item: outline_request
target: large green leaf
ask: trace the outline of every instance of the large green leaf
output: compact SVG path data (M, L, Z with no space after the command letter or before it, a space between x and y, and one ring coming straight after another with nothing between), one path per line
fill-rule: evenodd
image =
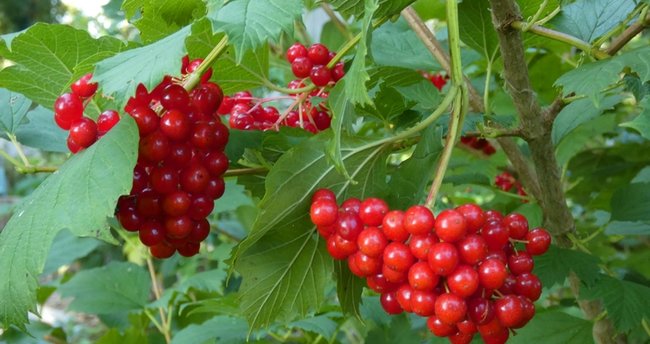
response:
M277 42L283 32L291 36L293 33L294 21L299 20L302 13L303 6L301 0L235 0L229 2L215 12L208 13L208 17L212 20L215 31L222 31L226 33L230 41L236 48L237 61L241 62L245 53L263 46L268 42Z
M90 57L99 53L112 54L124 49L123 43L118 39L106 36L99 39L93 39L86 31L78 30L66 25L59 25L38 23L16 37L12 40L10 50L0 44L0 56L17 63L0 71L0 86L23 94L34 101L48 108L52 108L55 100L59 95L65 92L68 85L73 81L74 69L78 64Z
M347 260L334 262L334 271L337 283L337 294L339 303L344 313L353 315L360 319L360 308L362 291L366 284L364 280L356 276L350 271Z
M590 285L594 284L600 277L598 265L600 261L598 257L579 251L551 246L547 253L541 256L535 257L535 265L534 272L538 275L544 286L549 288L556 284L562 284L570 273L574 272L585 284Z
M339 12L346 16L350 16L351 15L361 19L367 12L365 5L364 0L330 0L326 1L333 6ZM400 12L404 8L411 4L415 0L378 0L378 8L373 15L377 18L389 17Z
M69 264L74 261L87 255L95 249L100 246L102 242L94 238L84 237L78 237L67 230L61 230L54 239L46 260L46 262L43 270L43 274L48 274L53 272L63 265Z
M350 177L342 160L341 149L341 138L345 133L350 134L351 125L356 116L354 105L349 100L345 94L345 86L346 80L344 79L338 83L331 91L328 101L332 116L331 128L333 132L333 136L331 141L327 147L327 152L329 157L336 167L338 171L348 178Z
M332 312L332 313L323 314L316 316L304 319L299 320L290 324L288 326L302 329L322 335L325 338L332 338L336 332L338 325L332 318L341 316L339 315L341 314Z
M633 221L612 221L606 226L605 233L609 235L650 235L650 221L646 222L640 221L631 222Z
M617 328L622 331L628 331L641 325L642 319L650 320L650 288L640 284L605 276L591 288L582 289L580 298L589 300L598 299L602 300L608 313L608 318L612 320Z
M409 27L405 20L400 18L396 23L387 22L373 32L371 44L372 58L377 65L402 67L429 71L441 69L440 65L433 58L422 42Z
M376 179L385 177L386 145L383 140L371 142L345 139L341 142L342 158L353 179L359 178L359 183L355 184L338 173L328 161L324 148L332 136L327 133L322 133L298 145L283 155L274 165L266 178L266 193L259 205L260 212L248 237L240 243L234 257L235 267L243 276L242 292L242 309L253 329L266 326L278 317L287 321L297 314L304 314L318 307L323 299L323 289L332 269L331 260L325 251L322 239L314 234L314 227L309 220L309 201L314 191L319 188L331 188L341 200L351 196L363 198L370 196L383 196L379 191L386 187Z
M108 265L78 272L67 282L58 289L62 296L74 298L68 307L72 310L82 312L100 314L116 313L141 309L147 304L151 288L151 280L147 271L140 266L127 262L112 262Z
M459 14L460 34L461 40L469 46L482 54L486 59L491 60L497 53L499 48L497 35L491 20L490 6L488 0L473 0L471 1L464 1L459 4L458 8Z
M76 235L97 237L106 240L112 240L108 227L107 218L113 215L117 199L120 195L128 193L132 182L132 170L136 161L138 132L133 120L126 116L105 136L88 149L74 156L46 180L27 198L16 208L14 214L0 234L0 275L5 276L0 281L0 320L5 327L12 324L24 329L28 311L36 312L36 299L37 277L43 269L48 252L54 238L59 231L66 228Z
M0 129L6 133L14 134L23 121L30 109L32 102L21 94L12 92L6 89L0 88L0 104L5 104L5 106L0 107Z
M181 59L185 53L185 38L190 34L190 27L186 26L175 33L151 44L122 52L97 63L93 79L99 83L103 93L113 96L121 109L134 94L137 86L140 82L150 90L163 80L164 75L180 75Z
M605 98L596 104L590 99L580 99L571 103L562 109L562 110L555 119L553 123L552 134L553 143L557 145L565 136L580 125L598 116L604 112L611 109L622 100L621 96L617 95L613 95Z
M370 77L366 68L366 56L368 53L368 45L372 31L372 18L374 13L378 8L378 0L365 0L365 7L364 15L362 19L361 38L356 51L354 59L345 77L345 94L352 104L372 104L371 100L368 95L366 84Z
M131 6L131 4L126 5L126 1L122 6L127 8L129 13L134 13L134 7L139 7L142 16L132 23L138 28L143 42L148 43L155 41L175 32L192 21L205 15L206 9L205 2L201 0L185 0L181 1L175 0L145 0L138 4Z
M545 8L541 14L541 18L547 15L560 6L561 0L518 0L522 15L526 21L528 16L532 16L537 13L542 3L545 2L547 3Z
M621 126L633 129L637 131L643 137L648 140L650 140L650 98L645 98L640 104L642 111L640 114L631 121L625 122L620 124Z
M650 221L650 197L650 183L646 182L647 183L635 183L629 184L617 190L613 195L611 201L611 219L621 221Z
M423 132L421 140L416 146L415 150L409 159L400 164L396 170L392 175L389 187L392 191L388 200L391 207L398 209L405 209L414 204L418 204L422 201L425 194L426 186L431 178L436 167L436 162L443 150L442 131L435 126L431 126Z
M192 324L177 332L172 339L172 344L200 343L213 342L228 344L229 343L242 343L246 341L247 337L248 327L245 320L228 316L219 315L200 324Z
M641 82L645 82L650 80L650 47L645 46L614 57L610 59L585 64L563 75L556 81L555 86L563 86L563 95L568 95L574 93L577 95L585 95L595 101L603 97L599 93L606 88L621 79L621 72L627 67L639 75Z
M563 7L559 15L554 18L552 22L560 31L564 32L588 42L591 42L614 28L627 17L627 16L636 6L634 0L620 0L616 1L604 0L579 0Z
M557 344L588 344L593 343L592 330L593 325L590 321L578 318L559 311L547 311L539 313L523 328L517 330L517 334L510 338L509 343L521 344L534 343Z
M234 47L230 47L218 58L213 67L214 71L213 78L220 86L225 94L232 94L236 92L263 86L268 74L269 66L269 51L268 46L263 45L255 50L245 52L243 57L238 64L236 61ZM191 35L187 37L186 42L187 50L191 57L205 57L224 36L222 33L213 34L210 22L207 20L201 20L193 25Z

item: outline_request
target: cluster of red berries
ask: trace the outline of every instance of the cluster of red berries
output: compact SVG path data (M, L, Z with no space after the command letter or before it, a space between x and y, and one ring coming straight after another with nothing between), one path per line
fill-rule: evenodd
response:
M461 143L462 143L476 150L481 151L488 156L495 154L496 150L494 146L487 140L483 138L472 137L468 137L464 136L465 137L461 137Z
M308 48L298 42L287 49L286 58L291 65L292 73L298 78L288 83L288 88L294 90L306 87L303 80L310 79L315 88L310 91L294 94L290 97L276 97L293 99L292 103L284 113L280 114L277 108L272 106L264 107L263 104L276 98L259 99L252 96L250 92L239 92L230 97L225 97L219 112L223 115L230 114L229 123L231 128L243 130L262 130L277 129L281 126L285 126L302 128L313 133L328 129L331 121L331 115L328 109L322 102L316 106L312 106L311 97L328 98L327 88L332 86L345 75L344 62L339 62L331 69L326 66L336 55L324 45L319 43L313 44Z
M202 241L209 235L210 227L207 217L214 209L214 201L223 195L225 188L223 176L229 165L228 157L223 153L229 137L228 128L220 121L216 112L222 101L223 93L218 85L208 81L211 69L202 76L201 83L190 92L180 85L180 81L168 76L149 93L143 84L138 85L135 96L129 99L125 110L136 122L140 137L138 161L134 169L132 190L129 195L122 196L118 202L116 216L126 231L138 232L140 241L149 248L152 255L157 258L168 258L177 251L184 256L192 256L198 253ZM190 61L184 58L181 74L191 73L200 65L201 59Z
M495 177L495 185L500 189L507 192L513 191L514 192L521 196L528 196L524 189L522 185L514 176L509 173L505 171Z
M54 104L54 120L59 127L65 130L69 130L67 141L68 148L73 154L90 146L117 124L120 118L118 112L114 110L107 110L101 113L96 122L92 119L83 115L85 107L95 94L98 87L98 83L91 83L92 74L90 73L85 75L76 81L70 86L71 92L63 94L57 98Z
M383 200L376 198L359 199L350 198L338 206L332 190L320 189L313 195L310 216L320 235L327 239L327 250L334 259L341 260L346 259L351 272L366 279L368 287L381 295L380 300L385 311L390 314L409 312L428 318L427 325L434 335L448 338L453 343L469 343L477 331L486 343L504 343L509 336L509 329L522 328L535 314L534 302L541 295L541 282L532 272L534 263L532 256L546 253L552 240L547 231L541 228L529 229L527 218L515 212L504 217L499 211L484 211L476 204L467 204L441 212L436 218L427 207L416 205L405 211L391 210Z

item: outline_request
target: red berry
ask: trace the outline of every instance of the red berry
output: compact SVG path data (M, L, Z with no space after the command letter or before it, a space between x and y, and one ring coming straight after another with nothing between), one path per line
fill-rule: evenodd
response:
M161 201L159 195L153 191L149 189L145 190L136 197L136 210L140 216L147 218L155 218L159 216L161 212Z
M462 297L449 293L443 293L435 300L435 315L443 322L452 325L454 325L461 321L465 318L467 311L467 306L466 302Z
M292 73L299 78L305 78L309 76L311 71L313 67L313 64L311 60L305 57L297 57L291 64Z
M496 221L500 222L503 220L503 216L499 211L493 210L489 210L485 212L485 219L486 223L492 221Z
M468 344L472 342L474 336L473 332L472 334L465 333L460 331L456 333L449 336L448 338L451 344Z
M466 223L464 217L458 212L454 210L443 210L436 219L435 224L435 232L439 239L446 242L456 242L463 238L467 232Z
M467 304L468 308L467 314L470 320L477 325L483 325L489 323L495 318L494 309L492 302L484 298L478 297L476 298L469 299Z
M188 212L188 216L193 220L197 221L207 217L211 214L214 208L214 200L206 195L194 194L191 205Z
M403 310L397 301L397 299L395 293L385 293L381 295L380 300L382 307L386 312L386 313L394 315L399 314L403 312Z
M357 239L357 244L360 251L369 256L374 257L381 257L383 253L385 248L388 244L388 240L384 234L379 228L375 227L368 227L362 231L359 235Z
M383 293L395 291L400 285L389 282L381 273L376 275L370 276L367 277L366 281L369 288L378 293Z
M404 214L403 223L405 230L414 235L422 235L427 234L432 232L434 227L435 219L432 213L427 207L419 205L410 207Z
M161 104L165 109L170 110L175 109L180 110L184 110L188 108L190 101L190 97L187 91L181 86L177 84L170 84L163 89L160 101Z
M210 176L208 170L202 164L198 163L193 163L188 166L182 170L180 177L180 183L183 190L190 193L202 193L207 186L210 179Z
M490 251L502 250L505 245L509 242L509 235L508 230L501 222L493 221L488 221L481 232L481 234L487 244Z
M357 213L359 213L361 204L361 201L358 199L353 197L346 200L341 204L341 207L343 211L347 211Z
M192 230L188 236L187 239L188 242L192 242L199 243L204 240L209 236L210 230L210 225L207 219L202 219L194 222L193 225Z
M545 253L548 249L550 245L551 241L551 237L549 233L545 229L541 228L536 228L527 233L526 239L528 242L526 245L527 252L531 255L540 255Z
M227 156L223 152L219 151L213 151L206 155L204 162L209 172L212 176L219 177L223 175L227 170L229 166L229 161Z
M514 295L507 295L495 301L495 313L501 324L505 327L517 328L523 324L525 319L525 312L523 303L520 298Z
M389 211L388 205L383 200L376 198L366 198L360 205L359 216L365 225L370 226L380 226L386 213Z
M459 265L452 273L447 276L447 283L450 291L455 294L463 298L466 298L472 295L478 290L479 284L479 275L473 268L467 265Z
M413 313L422 316L431 316L435 314L435 309L436 295L432 292L428 291L414 290L411 299L411 305Z
M153 162L158 162L163 160L169 154L170 146L169 141L166 136L159 131L156 131L141 139L139 146L139 156L148 161Z
M117 213L117 217L120 223L125 230L133 232L138 231L140 228L144 219L136 212L135 207L131 207L122 209Z
M315 85L320 87L325 86L332 80L332 75L330 69L323 65L319 65L314 67L310 70L309 76L311 80Z
M70 130L69 136L70 140L82 148L87 148L94 143L97 139L97 125L91 118L83 117L76 121L71 125Z
M330 128L331 124L331 118L327 112L323 111L317 111L316 113L312 115L312 118L317 129L322 131L323 130Z
M169 245L164 242L162 242L158 244L151 247L150 246L150 251L152 255L156 258L161 259L169 258L170 257L175 253L176 249L173 247Z
M176 191L165 195L162 199L162 208L165 213L170 216L175 217L183 215L187 212L192 202L190 195L182 191Z
M396 293L396 297L400 305L404 311L409 312L413 312L412 305L412 300L414 291L412 287L407 284L403 284L397 289Z
M187 237L191 233L193 225L192 221L189 217L185 216L176 217L166 218L164 222L164 227L166 235L171 238L175 239L179 239Z
M364 276L376 275L382 272L382 264L381 257L376 258L368 256L359 251L355 252L350 258L354 257L357 266L363 277Z
M514 286L514 290L516 294L523 296L533 301L538 300L541 295L542 287L541 283L537 276L531 273L525 273L516 277L516 283Z
M508 266L512 274L519 275L524 273L528 273L532 272L534 266L534 262L532 258L526 251L521 251L511 255L508 258Z
M170 193L177 190L178 185L179 181L179 175L177 170L171 167L167 166L160 166L152 170L150 177L151 184L154 191L160 194L165 194Z
M335 201L330 200L326 199L320 199L312 203L310 213L311 220L315 225L320 226L328 226L332 225L337 222L338 214L338 207Z
M478 268L479 281L482 286L487 289L498 289L502 287L508 275L508 272L503 262L497 259L487 259L482 262Z
M459 261L459 257L457 249L453 244L443 242L441 243L437 243L431 246L428 256L428 262L434 273L443 276L450 274L456 267Z
M216 83L208 82L200 85L192 91L191 95L193 104L195 105L198 110L205 114L209 115L213 115L219 108L222 102L224 97L222 89Z
M168 137L172 140L178 141L182 141L187 139L191 131L191 123L187 115L182 112L178 110L168 110L162 117L160 121L160 130Z
M64 93L56 99L54 105L55 119L58 125L64 130L68 130L71 124L84 116L83 115L84 106L82 100L78 96L71 93Z
M407 240L409 236L409 232L406 231L403 224L404 217L404 213L398 210L394 210L387 213L382 221L382 228L387 238L390 240L398 242L403 242Z
M414 235L410 237L409 243L409 247L413 255L417 258L421 260L428 260L428 254L432 245L436 243L437 239L433 233L425 235Z
M149 134L154 132L158 128L159 122L159 118L157 114L150 108L145 106L141 106L135 108L129 113L135 120L139 130L140 136L143 137Z
M350 211L341 211L338 216L336 228L338 234L344 239L354 241L355 243L359 235L362 231L364 227L362 222L357 213Z
M384 251L383 258L384 264L390 268L399 271L407 271L415 261L415 259L408 247L408 246L403 243L397 242L392 242L387 245Z
M290 47L288 48L287 53L287 59L291 64L296 58L301 57L307 57L308 53L308 51L306 47L300 43L295 43Z
M163 242L164 237L164 233L162 225L158 221L154 220L149 220L143 224L139 231L139 238L142 243L147 246L154 246L159 244Z
M225 183L223 177L218 177L216 178L210 178L207 185L203 191L205 195L213 199L221 198L225 191Z
M92 73L88 73L73 83L70 87L74 94L81 98L87 98L92 97L95 93L98 87L98 83L91 83L89 82L92 77Z
M338 62L334 67L332 71L332 75L333 79L335 82L341 79L345 76L344 63L342 62Z
M401 271L395 270L384 264L382 267L382 274L386 279L388 281L392 283L401 284L402 284L407 281L407 271Z
M329 58L329 51L327 47L320 43L316 43L309 47L307 54L308 58L316 65L323 65L328 63L330 59Z
M467 231L469 233L476 233L482 228L485 223L486 218L484 213L482 209L478 205L472 204L465 204L454 209L463 216L465 220Z
M470 265L474 265L478 263L486 257L488 253L488 248L487 244L484 239L480 236L476 234L470 234L461 240L457 245L460 257L462 261Z
M408 273L408 277L409 283L413 289L417 290L426 291L432 291L437 285L439 280L439 276L435 274L428 264L427 262L417 262L411 266Z
M333 201L336 202L336 196L333 191L332 191L328 189L323 188L316 190L312 196L312 203L319 199L328 199Z
M435 314L427 319L427 326L434 335L438 337L447 337L452 335L457 332L457 327L452 324L448 324L442 321Z
M200 248L200 244L199 243L191 242L187 242L182 246L177 249L180 255L184 256L185 257L191 257L195 255L199 252Z
M527 219L522 215L517 213L513 213L506 216L503 220L503 224L508 228L509 238L522 240L526 237L529 228Z
M106 110L100 114L97 120L97 124L98 136L102 136L115 126L119 121L120 117L117 111L113 110Z
M335 233L327 238L327 249L329 253L334 259L341 260L345 259L357 251L356 242L348 240L343 239L339 234Z

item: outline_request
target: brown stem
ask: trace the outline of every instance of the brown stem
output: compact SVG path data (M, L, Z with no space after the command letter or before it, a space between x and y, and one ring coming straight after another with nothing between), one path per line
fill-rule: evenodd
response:
M650 15L646 15L643 19L640 18L637 22L627 28L622 34L612 41L610 46L606 50L607 54L612 55L616 53L621 49L633 38L640 33L646 28L650 25Z
M409 24L412 29L445 71L449 74L451 73L450 60L448 53L442 47L440 43L433 34L426 26L414 9L409 6L402 11L402 15ZM505 137L497 138L498 142L513 165L519 176L524 176L521 179L524 186L537 199L539 188L536 177L527 160L512 138ZM468 88L469 101L472 109L477 112L485 113L484 104L481 96L465 75L466 84Z
M568 234L575 232L575 224L565 199L560 179L560 173L555 156L554 148L551 139L551 128L546 120L550 111L544 112L538 102L529 79L528 68L525 58L523 41L520 32L511 26L513 21L521 20L521 14L517 5L514 0L490 0L494 24L497 31L504 67L505 81L512 99L517 109L522 127L525 131L538 178L539 184L544 186L540 193L539 201L544 213L544 222L547 227L554 235L558 245L566 247L570 245ZM596 343L613 343L616 333L609 319L603 319L594 324L593 333ZM601 311L602 307L598 302L588 301L580 301L579 305L589 319L594 319ZM570 280L575 294L578 298L580 281L574 276L570 276ZM553 112L561 107L556 105L550 108Z

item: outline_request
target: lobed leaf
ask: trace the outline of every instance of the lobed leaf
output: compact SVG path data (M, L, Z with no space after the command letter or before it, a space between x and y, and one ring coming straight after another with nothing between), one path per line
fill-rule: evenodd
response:
M560 31L564 32L588 42L592 42L614 28L621 23L636 6L634 0L620 0L616 1L602 0L579 0L562 7L563 8L559 15L554 18L552 22Z
M535 257L535 262L534 273L537 274L545 287L549 288L556 284L563 284L568 275L573 271L586 285L593 285L601 277L598 265L601 261L598 257L579 251L557 247L552 245L547 252L543 255ZM571 265L566 263L571 261Z

